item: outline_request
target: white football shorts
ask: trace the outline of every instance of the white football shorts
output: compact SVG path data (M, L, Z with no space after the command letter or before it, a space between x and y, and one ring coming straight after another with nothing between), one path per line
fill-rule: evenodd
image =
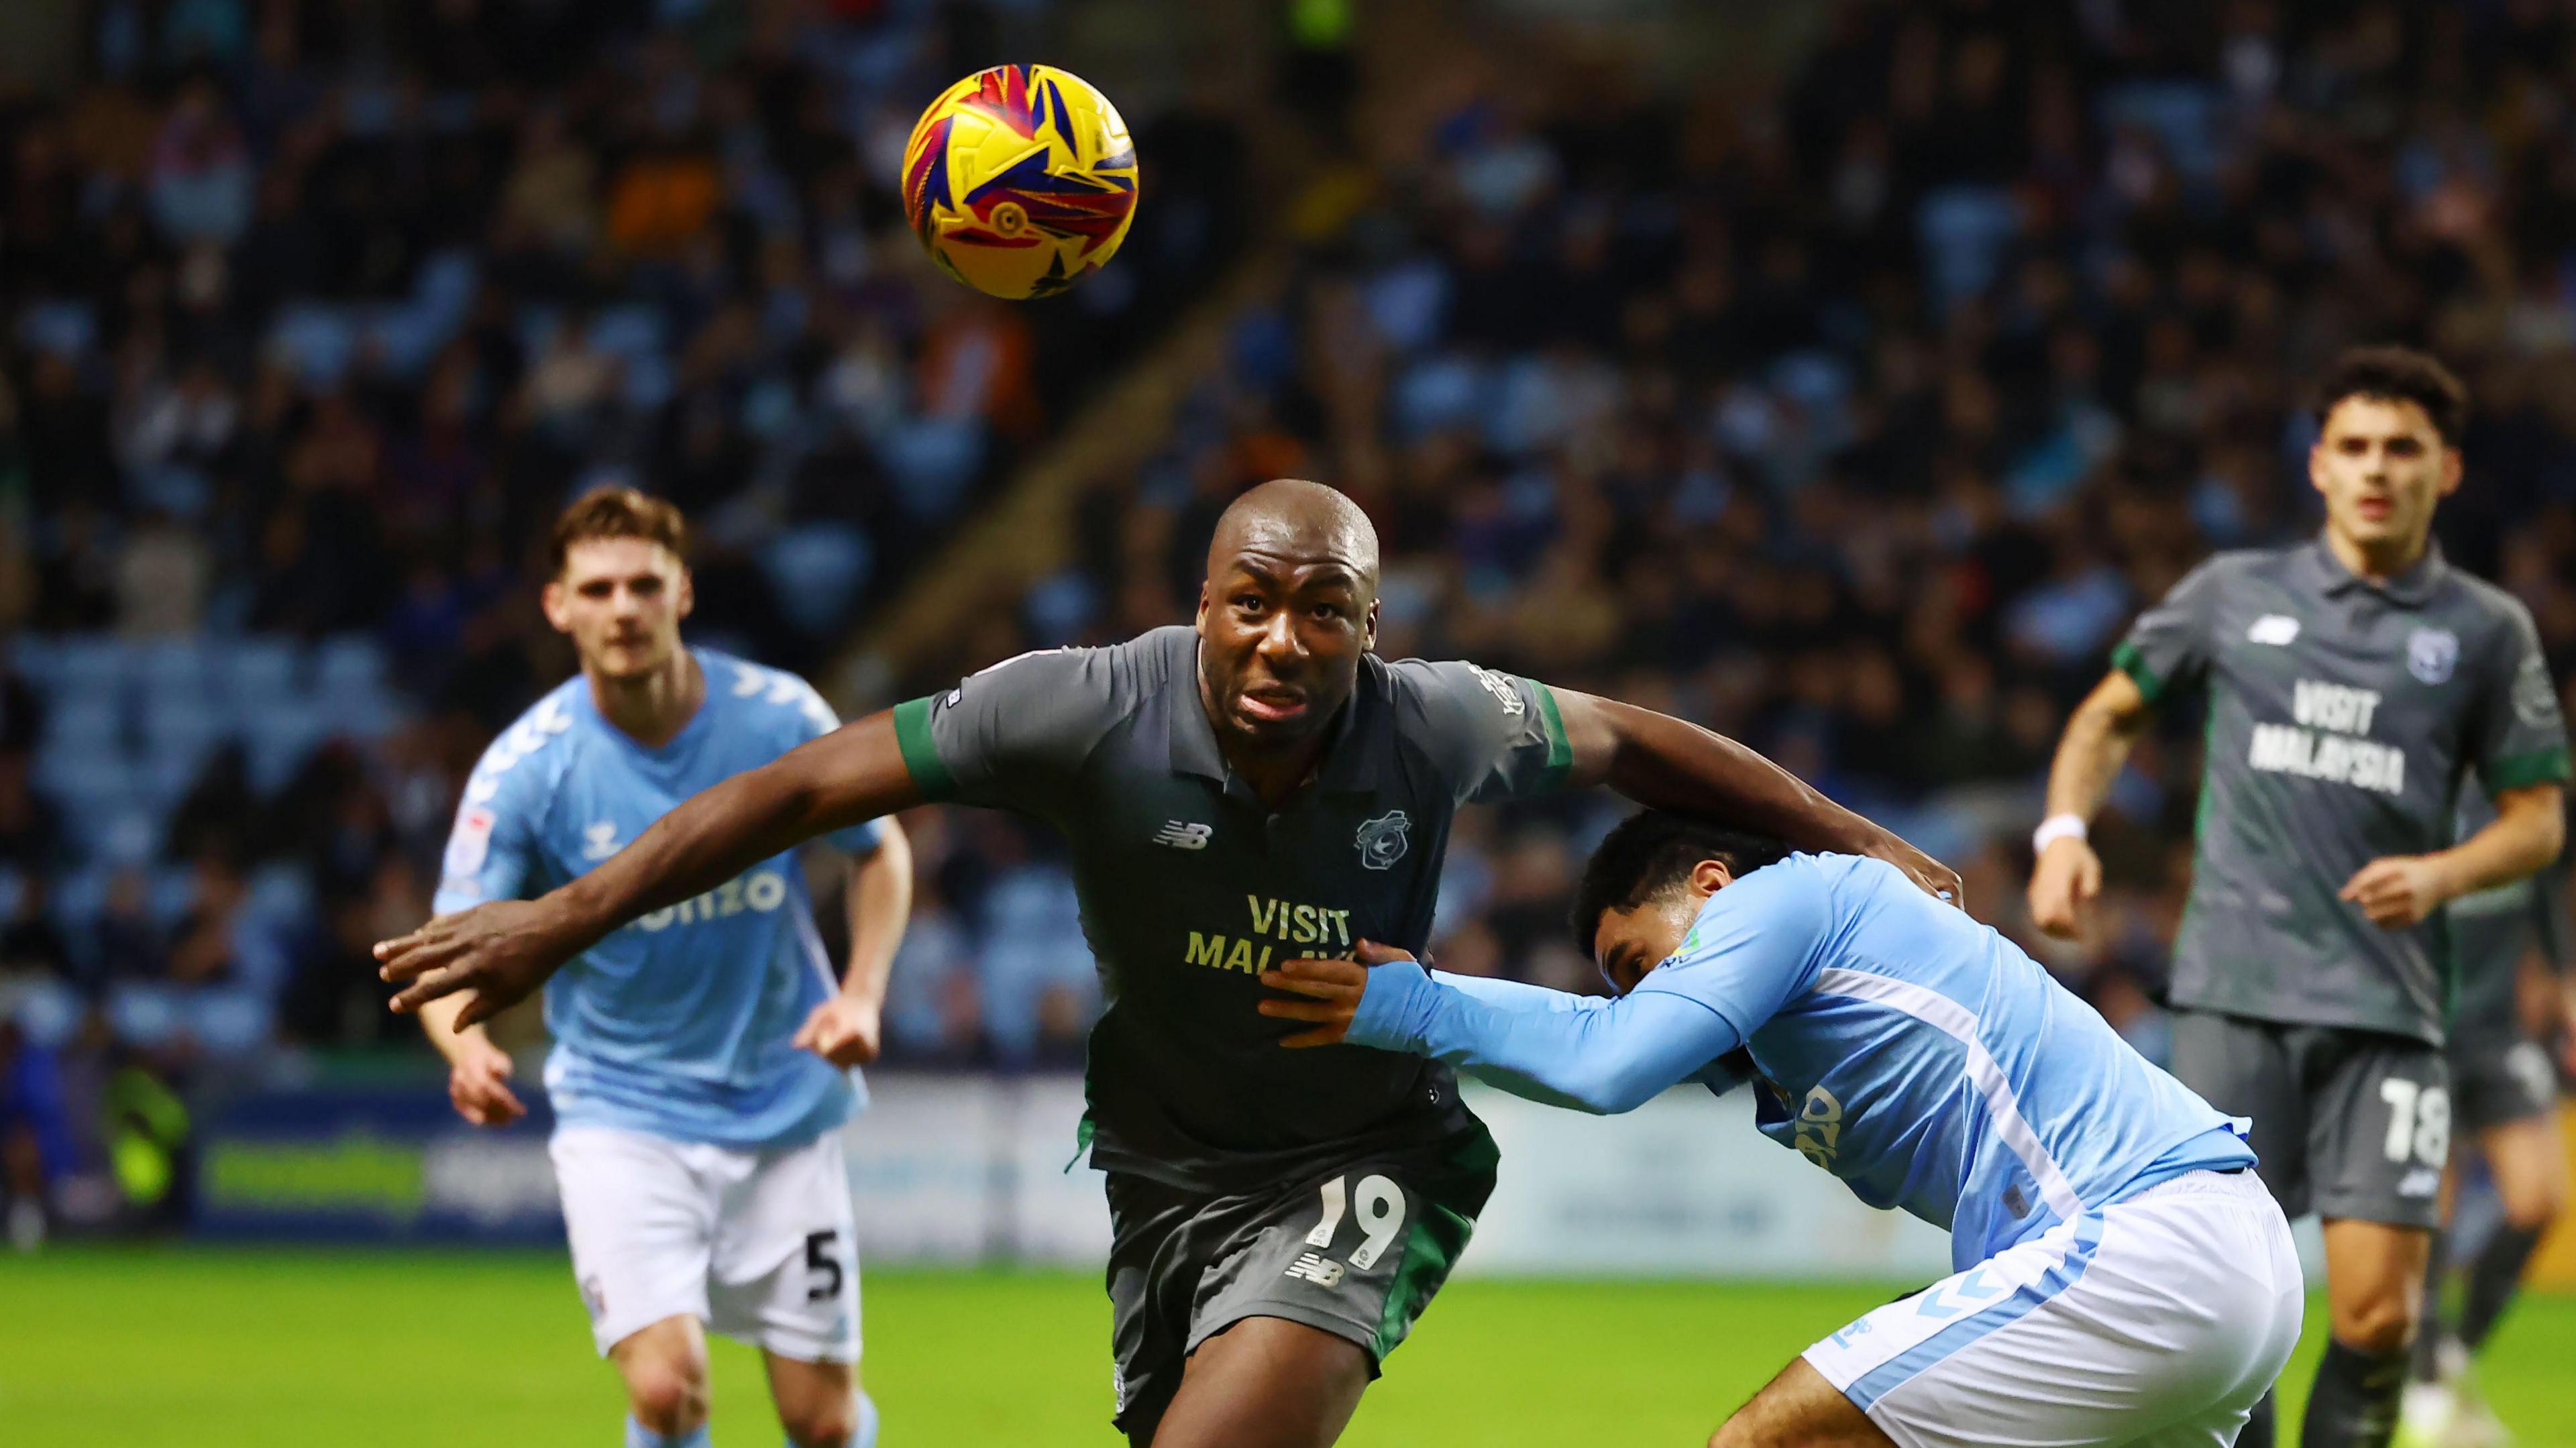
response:
M794 1360L855 1362L860 1354L858 1267L851 1197L839 1132L829 1130L808 1143L757 1151L678 1141L612 1128L575 1126L558 1129L549 1141L576 1273L600 1354L653 1322L683 1314L699 1317L710 1329Z
M2305 1288L2287 1220L2251 1170L2239 1173L2192 1172L2071 1220L1909 1297L1875 1310L1810 1348L1803 1357L1902 1448L1965 1448L1969 1445L2230 1445L2291 1354L2301 1331Z

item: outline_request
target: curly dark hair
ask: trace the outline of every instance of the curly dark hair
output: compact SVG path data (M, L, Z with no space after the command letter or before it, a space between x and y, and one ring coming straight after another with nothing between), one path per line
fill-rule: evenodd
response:
M1601 917L1610 910L1625 912L1678 887L1700 861L1719 860L1737 877L1786 857L1791 851L1785 843L1771 837L1727 827L1688 815L1650 809L1629 816L1609 833L1591 855L1578 887L1569 921L1579 952L1591 959Z
M2337 356L2317 388L2314 416L2321 427L2340 402L2353 396L2414 402L2423 409L2447 448L2458 448L2466 426L2469 403L2466 387L2438 358L2405 346L2379 345L2349 348Z

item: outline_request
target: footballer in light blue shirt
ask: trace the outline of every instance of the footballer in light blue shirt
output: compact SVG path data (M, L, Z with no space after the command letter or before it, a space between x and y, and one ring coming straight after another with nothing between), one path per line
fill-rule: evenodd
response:
M859 1340L854 1222L838 1130L862 1098L853 1068L875 1056L886 977L908 913L911 861L899 827L881 819L825 837L850 857L851 967L842 979L823 949L799 857L786 849L695 896L638 918L593 943L547 984L543 1013L553 1040L544 1078L557 1123L550 1147L578 1279L601 1354L614 1359L628 1385L628 1448L702 1448L707 1440L704 1331L735 1336L762 1348L787 1439L799 1448L868 1448L877 1414L855 1379ZM588 872L688 797L836 729L834 714L803 679L712 650L683 647L678 629L692 602L678 510L630 489L600 489L576 500L557 523L545 614L576 645L582 672L545 696L491 743L464 788L434 907L442 915L500 898L531 898ZM450 1093L460 1114L479 1125L505 1125L523 1112L507 1083L511 1063L477 1025L456 1029L461 1002L441 1001L421 1012L431 1039L450 1060Z
M1841 1178L1870 1206L1902 1209L1952 1232L1955 1277L1869 1315L1815 1346L1721 1430L1717 1443L2230 1442L2296 1342L2302 1294L2285 1218L2253 1173L2244 1130L2152 1064L2012 943L1873 859L1803 854L1678 815L1651 811L1626 820L1595 853L1577 901L1576 932L1619 995L1600 999L1426 970L1397 953L1363 945L1359 961L1289 961L1264 981L1292 994L1263 1002L1263 1013L1317 1023L1287 1046L1354 1045L1429 1055L1533 1100L1599 1113L1628 1111L1684 1080L1721 1092L1753 1082L1760 1132Z

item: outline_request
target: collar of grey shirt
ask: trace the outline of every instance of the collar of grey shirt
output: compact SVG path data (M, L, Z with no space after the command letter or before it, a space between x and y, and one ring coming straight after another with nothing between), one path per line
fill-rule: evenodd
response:
M2336 556L2322 534L2298 552L2296 564L2312 587L2331 596L2353 588L2367 588L2404 607L2420 607L2429 601L2448 570L2438 542L2428 540L2425 554L2408 570L2382 584L2373 584L2350 571Z

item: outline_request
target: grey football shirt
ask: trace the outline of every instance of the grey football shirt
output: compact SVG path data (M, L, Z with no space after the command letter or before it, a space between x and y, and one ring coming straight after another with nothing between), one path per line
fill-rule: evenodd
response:
M2527 609L2504 592L2447 566L2436 549L2405 575L2374 586L2346 570L2321 539L2292 549L2231 552L2208 559L2138 620L2112 657L2152 701L2192 684L2207 688L2208 722L2193 885L2175 949L2171 998L2181 1004L2267 1020L2383 1031L2441 1044L2448 997L2449 952L2439 916L2412 930L2383 931L2337 893L2372 858L2438 851L2453 842L2453 802L2468 775L2487 793L2567 779L2570 759L2555 692Z
M2456 980L2449 1035L2451 1046L2500 1051L2522 1038L2516 991L2520 963L2526 951L2536 949L2562 973L2567 969L2563 860L2531 877L2460 898L2445 907ZM2495 810L2482 794L2465 790L2458 809L2457 836L2464 839L2494 819Z
M893 717L907 767L928 798L1007 809L1051 823L1069 843L1085 935L1103 977L1106 1007L1089 1040L1088 1086L1094 1162L1196 1189L1241 1190L1379 1148L1429 1142L1474 1128L1448 1068L1416 1057L1345 1046L1285 1051L1276 1042L1305 1025L1258 1015L1261 969L1298 956L1347 956L1361 938L1421 953L1428 940L1447 834L1457 806L1546 791L1563 781L1572 759L1554 698L1544 686L1461 663L1363 659L1354 696L1335 718L1317 774L1273 811L1228 769L1199 696L1195 631L1172 626L1111 647L1026 654L967 678L953 691L898 706Z

